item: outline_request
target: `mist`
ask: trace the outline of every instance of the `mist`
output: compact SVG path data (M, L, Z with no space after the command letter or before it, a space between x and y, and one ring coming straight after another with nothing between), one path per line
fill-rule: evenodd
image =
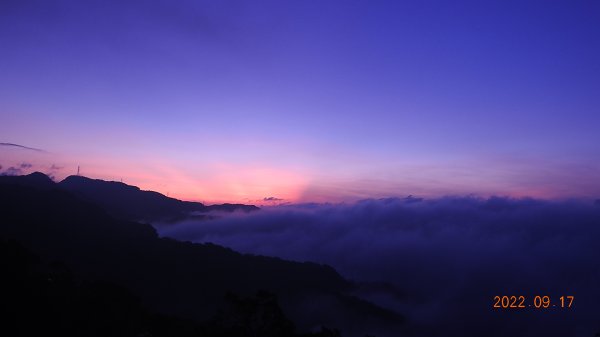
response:
M225 215L210 221L186 221L173 225L156 225L161 235L196 242L212 242L246 253L273 256L299 261L312 261L331 265L343 275L358 283L356 295L405 315L415 336L434 335L538 336L543 335L594 336L600 329L600 263L600 207L589 201L547 201L531 199L453 197L425 200L410 197L359 201L352 204L311 204L268 207L254 213ZM504 295L525 296L527 305L533 304L534 295L549 296L556 305L560 296L576 296L572 308L551 307L546 309L494 309L493 297Z

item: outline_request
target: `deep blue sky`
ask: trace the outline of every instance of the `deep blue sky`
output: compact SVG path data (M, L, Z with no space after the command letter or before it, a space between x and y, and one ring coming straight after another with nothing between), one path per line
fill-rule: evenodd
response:
M395 195L490 194L547 197L594 197L600 192L600 1L95 1L39 1L7 0L0 2L0 141L45 149L44 154L6 146L0 149L2 169L32 162L31 170L50 171L59 178L75 172L78 163L89 176L125 181L187 199L253 201L272 196L294 201L344 200Z

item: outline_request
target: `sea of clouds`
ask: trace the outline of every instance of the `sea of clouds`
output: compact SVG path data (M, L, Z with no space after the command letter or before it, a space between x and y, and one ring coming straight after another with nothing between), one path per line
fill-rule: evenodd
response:
M350 204L310 204L267 207L253 213L225 215L210 221L189 220L173 225L157 225L162 236L198 242L212 242L246 253L274 256L299 261L312 261L332 265L344 276L359 283L356 295L403 314L407 317L412 332L417 336L592 336L600 331L600 208L597 203L586 201L546 201L530 199L457 197L435 199L399 198L365 200ZM493 309L495 295L525 295L527 305L533 304L534 295L550 296L553 304L560 305L559 296L575 295L572 308L551 307L546 309Z

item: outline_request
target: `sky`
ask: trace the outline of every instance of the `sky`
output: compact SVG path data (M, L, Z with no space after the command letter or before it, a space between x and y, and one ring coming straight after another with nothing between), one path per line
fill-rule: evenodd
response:
M552 198L598 198L600 194L600 7L599 1L265 1L2 0L0 4L0 171L6 175L42 171L59 180L78 171L92 178L118 180L183 199L210 202L332 202L411 195L426 196L462 195Z

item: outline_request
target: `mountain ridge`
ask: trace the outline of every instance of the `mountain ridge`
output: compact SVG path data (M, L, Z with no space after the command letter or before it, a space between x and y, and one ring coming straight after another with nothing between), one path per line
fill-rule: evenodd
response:
M248 212L259 210L256 205L234 204L230 203L210 205L205 205L199 202L185 201L169 197L155 191L143 190L136 186L114 181L108 181L75 175L69 176L59 182L55 182L41 172L35 172L27 175L17 176L0 176L0 183L8 183L46 189L59 188L75 194L83 199L98 205L110 214L118 218L134 221L154 222L158 221L165 222L173 222L187 218L192 213L205 213L218 211L227 212L239 211Z
M374 330L384 326L395 326L404 320L402 316L351 296L352 283L341 276L332 267L308 262L293 262L271 257L242 254L218 245L184 242L159 237L152 226L114 217L99 206L57 186L43 183L40 188L6 182L13 179L0 179L0 238L15 240L50 261L63 261L85 279L112 282L134 290L150 308L159 312L189 319L206 320L223 304L223 295L230 292L246 296L261 290L267 290L277 295L285 312L303 329L321 325L337 327L344 326L346 332L371 332L360 325L366 324ZM35 174L34 179L42 178Z

